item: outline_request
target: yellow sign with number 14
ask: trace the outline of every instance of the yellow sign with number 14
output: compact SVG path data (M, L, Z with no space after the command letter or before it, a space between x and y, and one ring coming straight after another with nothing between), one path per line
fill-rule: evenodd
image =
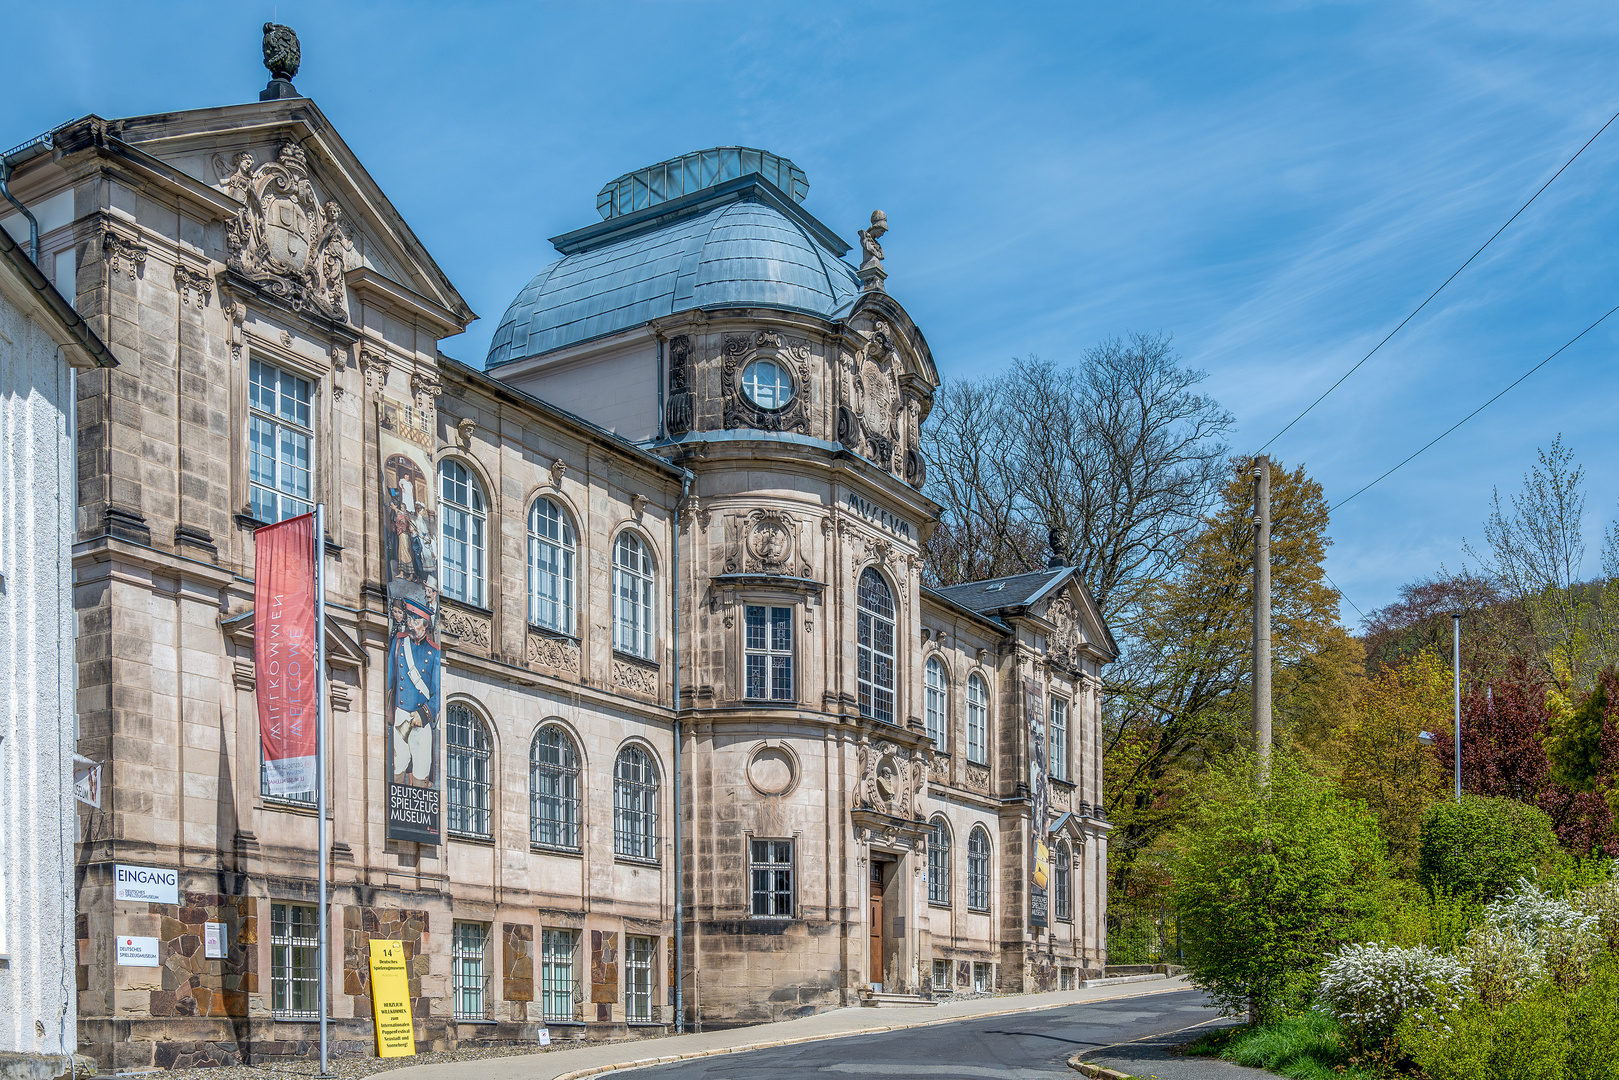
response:
M378 1057L382 1058L414 1055L416 1051L408 985L407 968L401 941L371 940L369 965Z

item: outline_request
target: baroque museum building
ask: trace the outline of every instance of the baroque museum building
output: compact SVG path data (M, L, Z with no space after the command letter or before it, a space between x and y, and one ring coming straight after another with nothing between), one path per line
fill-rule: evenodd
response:
M941 996L1067 988L1104 966L1107 826L1102 808L1099 673L1117 646L1071 567L935 590L922 585L922 546L935 519L919 438L940 379L928 343L884 279L879 212L854 249L806 209L807 177L786 158L739 147L700 151L614 179L504 313L486 358L453 359L439 350L476 316L315 103L278 78L259 102L112 120L83 117L11 152L10 189L38 220L41 269L117 359L77 374L78 512L73 558L80 756L104 764L100 808L78 807L75 930L80 1046L107 1070L245 1061L309 1053L316 1036L317 800L266 766L255 698L254 529L325 506L331 1011L336 1050L370 1046L369 940L403 940L421 1049L657 1034L675 1024L677 925L684 1021L718 1027L791 1017L880 995ZM173 896L125 888L119 866L175 872Z

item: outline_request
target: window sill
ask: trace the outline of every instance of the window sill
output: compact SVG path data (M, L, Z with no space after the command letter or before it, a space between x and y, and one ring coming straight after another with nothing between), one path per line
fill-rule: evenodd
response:
M970 907L967 909L969 914L984 915L990 915L992 911L988 908L982 908Z
M661 867L661 861L655 858L649 859L615 853L614 862L641 867Z
M668 1027L670 1022L647 1019L633 1019L625 1021L626 1025L632 1027Z
M441 603L447 603L452 607L493 619L495 613L492 608L485 607L481 604L469 602L441 592L439 596Z
M953 910L953 904L948 902L939 902L930 900L928 903L930 908L945 910Z
M499 1021L489 1018L469 1018L457 1017L454 1022L460 1025L497 1026Z
M1066 788L1071 792L1077 788L1077 784L1073 781L1062 777L1051 776L1049 778L1052 783Z
M529 621L528 626L529 631L554 640L564 640L578 645L582 642L579 635L538 624Z
M547 1027L569 1027L584 1028L586 1025L584 1021L569 1019L565 1020L559 1019L542 1019L540 1022Z
M578 858L582 858L582 849L575 847L562 847L539 844L531 842L530 849L531 853Z
M492 847L495 843L491 835L469 833L446 829L446 836L454 840L475 845Z
M801 702L794 700L751 698L742 698L739 703L740 707L792 710L802 708Z
M660 665L655 659L624 651L615 646L612 651L615 659L620 659L654 671L660 670Z
M779 922L787 922L794 921L797 916L789 915L763 915L750 913L747 917L753 920Z
M262 808L286 812L291 812L313 817L318 817L319 811L318 803L298 800L280 799L261 795L260 799Z

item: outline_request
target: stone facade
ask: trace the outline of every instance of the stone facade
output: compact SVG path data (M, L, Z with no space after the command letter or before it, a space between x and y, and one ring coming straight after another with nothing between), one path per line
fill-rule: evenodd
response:
M870 989L922 995L1045 988L1104 964L1106 824L1100 816L1098 671L1115 650L1074 571L1061 568L968 593L923 587L921 549L935 518L919 436L939 380L925 338L876 274L832 316L770 304L680 310L485 373L439 352L474 316L312 101L284 95L251 105L66 125L13 184L29 204L61 210L42 238L47 261L71 276L76 309L108 340L121 365L80 379L76 580L81 754L108 762L106 801L77 819L78 1003L82 1041L105 1069L262 1060L311 1050L309 943L321 918L329 932L334 1047L358 1051L370 1045L369 942L404 940L418 1043L423 1049L555 1039L635 1037L672 1023L677 888L688 912L679 937L686 1018L714 1026L781 1018L852 1003ZM388 565L405 542L396 510L384 511L379 427L417 431L442 479L467 502L461 523L421 542L455 547L466 574L441 586L442 717L434 736L452 764L442 844L389 838ZM270 795L262 782L253 643L254 528L317 501L326 504L331 909L317 911L314 806ZM1068 905L1039 927L1029 881L1036 835L1065 858ZM112 871L123 863L178 871L177 904L116 900ZM1063 776L1046 782L1047 700L1067 702ZM157 937L157 968L116 964L118 935ZM785 399L760 403L759 362L780 373ZM746 176L721 193L786 203ZM198 950L208 924L225 924L225 956Z

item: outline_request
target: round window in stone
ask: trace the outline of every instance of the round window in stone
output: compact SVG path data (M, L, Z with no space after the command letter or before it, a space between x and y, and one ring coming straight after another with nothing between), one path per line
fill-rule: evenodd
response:
M742 381L743 390L748 399L760 409L775 410L785 407L793 397L793 385L786 369L773 360L761 359L749 363L744 369Z

